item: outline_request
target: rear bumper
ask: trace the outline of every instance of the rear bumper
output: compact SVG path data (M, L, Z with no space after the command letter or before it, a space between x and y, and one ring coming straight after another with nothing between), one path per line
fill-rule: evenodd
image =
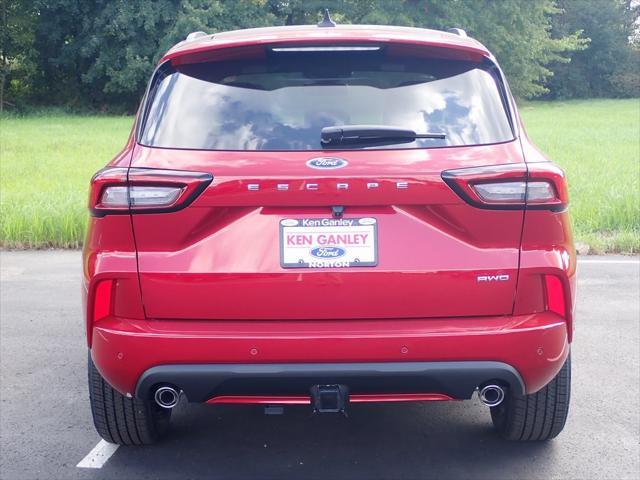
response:
M507 386L522 395L526 390L518 372L512 367L503 363L480 361L476 362L412 362L288 364L166 365L154 367L146 371L139 380L135 393L137 398L152 398L158 385L170 384L176 386L185 393L189 401L201 403L205 402L218 403L224 398L256 398L268 394L275 399L297 397L308 394L312 385L340 384L348 386L350 394L362 399L371 397L382 398L400 392L404 395L437 392L440 399L465 399L470 397L478 386L491 382Z
M122 393L146 395L149 388L158 383L172 383L185 390L190 401L206 401L216 396L245 395L308 394L309 386L320 383L346 383L353 393L379 394L390 393L428 393L448 395L453 398L468 398L475 387L487 380L500 380L527 393L534 393L548 383L562 367L568 353L567 326L563 319L550 312L518 316L427 319L324 321L205 321L131 320L111 317L97 323L93 330L92 357L99 371L112 386Z

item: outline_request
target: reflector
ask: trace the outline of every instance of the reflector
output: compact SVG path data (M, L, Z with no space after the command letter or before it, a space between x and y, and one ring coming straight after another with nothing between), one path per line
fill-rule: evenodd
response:
M94 291L93 306L93 321L94 323L110 315L111 311L113 286L114 282L112 279L100 281L96 286Z
M545 279L547 298L547 309L565 318L565 303L564 288L562 282L557 276L551 275L545 275Z

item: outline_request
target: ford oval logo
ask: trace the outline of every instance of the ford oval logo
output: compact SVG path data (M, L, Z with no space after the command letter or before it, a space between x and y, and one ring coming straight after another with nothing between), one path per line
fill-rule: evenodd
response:
M313 248L310 252L311 255L317 258L325 259L326 258L337 258L342 257L346 253L345 249L339 247L329 246L327 247L319 247Z
M374 218L367 217L359 219L358 223L361 225L372 225L376 224L376 219Z
M349 164L347 161L341 158L337 157L317 157L311 159L306 162L306 165L311 168L320 169L336 169L344 167Z

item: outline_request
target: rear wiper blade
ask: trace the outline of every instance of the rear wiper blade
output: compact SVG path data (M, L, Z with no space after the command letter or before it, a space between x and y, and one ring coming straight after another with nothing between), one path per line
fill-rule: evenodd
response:
M392 126L368 125L345 125L343 126L336 126L326 127L321 130L321 143L324 145L330 145L350 143L357 143L372 142L386 140L396 140L402 142L411 142L418 138L435 139L446 139L446 133L417 133L410 129Z

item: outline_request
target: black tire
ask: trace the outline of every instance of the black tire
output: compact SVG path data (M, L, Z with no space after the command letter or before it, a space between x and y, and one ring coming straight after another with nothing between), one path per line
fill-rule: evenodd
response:
M569 409L571 374L570 355L560 371L549 384L536 393L524 396L507 393L505 400L500 405L491 408L491 415L494 426L505 439L516 441L545 441L556 437L564 429Z
M102 438L111 443L122 445L148 445L154 443L167 429L170 420L171 410L163 409L151 401L145 401L124 396L110 386L99 373L89 354L88 369L88 378L91 408L95 428Z

